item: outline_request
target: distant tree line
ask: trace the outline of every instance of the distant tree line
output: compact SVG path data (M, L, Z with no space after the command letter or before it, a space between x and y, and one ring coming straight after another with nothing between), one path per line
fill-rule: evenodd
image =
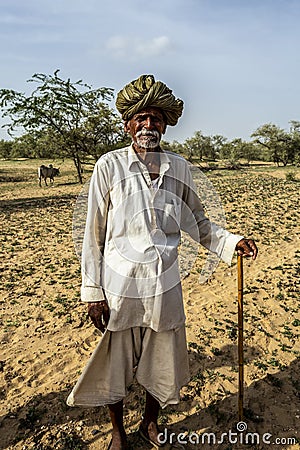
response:
M124 132L122 120L109 105L113 97L113 89L105 87L94 89L81 80L74 82L60 78L58 69L53 75L35 74L28 81L35 84L35 88L30 95L7 89L0 89L0 104L2 116L10 120L5 126L13 140L0 140L0 158L71 158L75 165L79 181L82 182L82 164L93 164L103 153L127 145L130 141ZM163 143L163 147L184 155L191 162L206 162L212 167L220 160L224 161L229 168L236 168L241 160L245 160L249 163L254 160L272 161L279 165L300 164L300 121L291 120L289 132L271 123L262 125L253 132L249 143L239 138L229 140L221 135L206 136L200 131L196 131L193 136L180 143L176 141Z
M271 123L262 125L253 132L251 136L251 141L245 141L239 138L229 140L221 135L206 136L200 131L196 131L192 137L187 139L182 143L175 141L171 143L165 142L163 147L184 155L191 162L206 162L213 167L215 162L221 160L225 162L229 168L236 168L241 160L245 160L248 164L253 160L272 161L278 165L282 164L284 167L288 164L296 165L300 165L300 121L290 121L290 130L286 131Z

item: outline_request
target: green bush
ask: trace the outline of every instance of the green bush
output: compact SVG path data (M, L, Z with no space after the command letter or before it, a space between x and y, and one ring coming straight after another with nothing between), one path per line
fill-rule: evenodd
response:
M297 181L297 179L295 171L288 171L285 175L287 181Z

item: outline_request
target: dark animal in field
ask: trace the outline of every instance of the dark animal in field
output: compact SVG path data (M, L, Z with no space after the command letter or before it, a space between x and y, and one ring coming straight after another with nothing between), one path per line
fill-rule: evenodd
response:
M40 187L42 179L44 179L46 187L47 185L48 187L46 179L49 178L52 183L54 182L54 177L59 175L60 173L59 169L52 166L52 164L48 165L50 166L41 165L38 169L39 185Z

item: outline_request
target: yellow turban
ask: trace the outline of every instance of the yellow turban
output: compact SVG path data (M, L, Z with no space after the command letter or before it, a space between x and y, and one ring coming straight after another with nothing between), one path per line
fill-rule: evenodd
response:
M162 81L155 81L154 75L142 75L137 79L128 84L117 94L116 107L122 116L122 119L126 121L131 119L133 115L141 111L147 107L156 107L161 109L166 119L168 125L173 126L177 124L179 118L182 114L183 108L183 101L180 99L176 99L171 90Z

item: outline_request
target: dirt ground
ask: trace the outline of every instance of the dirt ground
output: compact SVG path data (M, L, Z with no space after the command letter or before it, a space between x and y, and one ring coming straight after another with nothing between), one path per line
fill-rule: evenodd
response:
M221 262L206 282L201 284L199 278L206 256L202 248L195 260L195 247L183 257L194 262L185 272L183 285L191 376L191 382L182 389L181 404L162 410L159 423L175 433L196 433L200 440L198 444L187 441L186 449L204 448L229 449L243 448L268 449L300 449L299 423L300 413L300 318L299 309L300 237L299 181L286 181L285 174L288 169L255 165L238 171L214 170L206 173L221 198L229 230L255 239L259 247L258 261L244 261L245 420L248 432L257 434L260 440L246 446L241 439L247 432L239 434L240 443L220 442L222 433L234 432L238 420L237 407L238 374L237 351L237 266L235 257L231 267ZM72 165L69 161L53 162L60 166L61 176L56 178L53 186L38 186L36 171L42 161L0 161L1 253L0 266L1 282L0 433L0 448L10 450L105 449L109 441L111 428L106 408L71 408L65 404L66 399L101 336L87 318L85 305L80 302L80 267L72 239L72 223L75 204L82 187L76 181ZM125 425L133 449L152 449L138 437L137 430L143 412L144 398L141 387L133 384L125 404ZM205 440L204 432L215 434L216 442ZM269 444L262 439L265 433L270 433ZM84 173L86 181L91 174Z

